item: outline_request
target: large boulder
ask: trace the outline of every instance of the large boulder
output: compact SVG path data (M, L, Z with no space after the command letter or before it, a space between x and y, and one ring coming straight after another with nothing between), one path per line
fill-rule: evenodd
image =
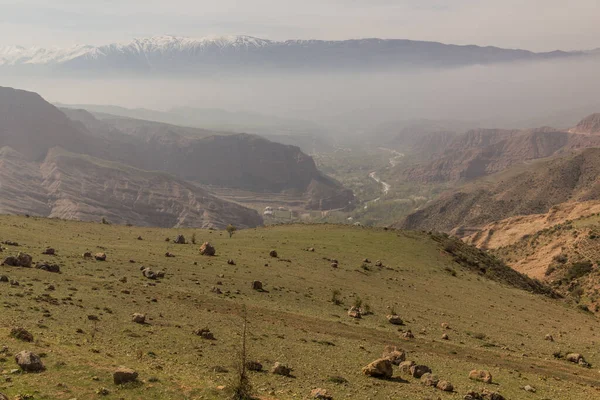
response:
M32 256L28 254L19 252L17 256L18 262L19 262L19 266L27 268L30 268L32 265Z
M492 383L492 376L490 372L486 370L472 370L469 374L469 379L479 381L485 383Z
M389 360L395 365L400 365L400 363L404 362L406 358L406 353L402 350L398 348L395 346L386 346L382 355L382 358L385 358Z
M23 371L30 372L41 372L45 370L45 368L41 359L38 355L29 351L22 351L15 355L15 360L17 364Z
M119 367L113 374L113 380L115 385L120 385L131 382L135 382L138 378L138 374L135 370L127 368Z
M200 253L201 255L210 256L214 256L216 253L216 249L208 242L206 242L202 244L200 248Z
M390 379L393 375L393 367L391 361L388 359L382 358L372 362L362 369L362 373L368 376L377 378Z

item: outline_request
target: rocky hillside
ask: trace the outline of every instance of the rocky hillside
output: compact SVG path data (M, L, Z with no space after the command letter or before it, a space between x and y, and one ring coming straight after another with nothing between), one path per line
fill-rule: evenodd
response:
M552 128L542 128L529 130L514 130L482 129L470 131L465 134L455 137L442 152L434 156L431 160L408 166L399 166L396 172L400 179L428 183L436 183L452 181L467 181L502 171L517 164L543 158L577 149L600 146L600 136L591 136L559 131Z
M42 163L31 162L12 149L5 147L0 152L0 213L29 214L56 218L89 221L99 221L104 218L113 223L143 226L222 228L231 223L241 228L255 227L262 224L262 218L253 210L216 198L198 187L159 172L148 172L124 165L68 152L59 148L51 149Z
M241 134L227 134L146 121L115 119L99 120L86 111L68 110L70 118L36 94L10 89L0 88L0 147L9 146L30 161L41 161L50 148L57 146L78 154L85 154L101 159L123 163L143 170L163 171L182 179L206 186L214 186L258 192L289 193L305 199L306 207L319 209L346 208L353 200L353 194L337 182L324 176L316 167L314 161L297 147L276 143L255 135Z
M399 226L414 229L453 231L462 236L486 224L513 216L547 213L552 206L571 201L587 201L600 199L600 148L591 148L578 153L532 164L528 166L518 166L499 174L479 180L446 194L426 207L408 216Z
M596 113L589 116L584 119L574 128L569 131L573 133L586 134L600 134L600 113Z

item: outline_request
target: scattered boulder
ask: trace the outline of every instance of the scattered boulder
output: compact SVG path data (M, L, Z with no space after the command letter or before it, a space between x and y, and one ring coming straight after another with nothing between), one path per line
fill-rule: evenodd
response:
M278 256L278 254L276 250L271 250L269 253L270 257L277 258Z
M313 247L311 247L306 250L310 252L315 252L315 248Z
M332 268L338 268L338 263L336 262L332 262L331 265Z
M449 382L445 380L441 380L436 384L437 389L447 392L452 392L455 390L454 389L453 385Z
M144 268L142 271L143 276L149 279L153 280L157 279L157 274L149 268Z
M196 329L194 332L195 335L199 336L204 339L209 340L216 340L213 333L207 328L199 328L201 329Z
M313 389L311 392L311 398L325 400L333 400L333 397L329 394L327 390L320 388L316 388L318 389Z
M384 266L382 262L383 261L377 260L375 264L376 267L382 267Z
M138 373L134 370L129 368L119 367L113 374L113 378L114 384L119 385L136 381L138 377Z
M422 375L420 379L422 384L426 386L437 387L439 380L436 376L429 372L427 372Z
M212 292L216 294L222 294L222 293L221 289L215 286L214 285L211 289L211 293Z
M404 362L406 358L406 354L403 350L399 349L395 346L386 346L382 355L382 358L385 358L389 360L395 365L400 365L400 363Z
M45 271L53 273L60 273L60 266L56 264L51 264L43 262L44 263L38 263L35 268Z
M290 376L292 369L287 366L278 362L276 362L271 369L271 373L274 374L284 376Z
M363 263L369 264L372 262L367 258L366 257L363 261Z
M19 265L19 262L17 258L13 256L9 256L4 259L1 265L16 267L20 266Z
M215 248L208 242L206 242L202 244L200 248L200 253L201 255L210 256L214 256L216 252Z
M48 248L41 253L44 255L55 255L55 253L56 253L54 248Z
M92 253L90 252L87 252L83 253L82 257L85 258L90 258L92 257Z
M32 265L32 259L31 255L24 253L19 252L17 256L18 262L19 262L19 266L27 268L30 268Z
M444 333L441 338L443 339L441 340L449 340L449 335L445 333Z
M263 289L263 285L261 281L256 280L252 282L252 289L258 291L262 291Z
M138 236L137 239L137 240L142 241L143 240L142 236Z
M246 364L246 368L250 371L256 372L260 372L263 370L263 366L260 362L256 361L247 361Z
M381 358L372 362L362 369L362 373L368 376L377 378L390 379L393 375L393 368L392 364L390 360L385 358Z
M490 372L486 370L472 370L469 374L469 379L474 380L476 380L485 383L492 383L492 376Z
M570 362L574 363L578 363L585 358L580 354L578 353L570 353L566 355L565 359Z
M9 277L5 275L1 275L0 278L0 282L3 282L8 283L9 281Z
M411 368L415 365L416 365L414 361L404 361L399 364L399 366L400 372L407 375L410 374L411 374Z
M176 256L173 253L167 252L165 253L165 257L170 258L172 258Z
M391 315L389 315L385 318L387 318L388 322L394 325L403 325L403 321L401 317L397 315L393 314Z
M546 334L545 336L545 340L547 341L554 342L554 339L552 335L550 334Z
M94 257L96 261L106 261L107 257L105 253L96 253Z
M228 259L227 264L230 265L236 265L235 261L232 259Z
M450 329L450 327L448 323L445 322L441 324L442 329L446 329L446 330Z
M40 357L36 354L29 351L22 351L15 355L15 360L17 364L23 371L28 372L41 372L45 370L45 368Z
M138 313L134 313L132 316L132 322L140 324L145 324L146 319L146 315L144 314Z
M175 244L186 244L186 240L184 236L182 235L178 235L174 241Z
M8 240L6 240L3 242L2 243L9 246L13 246L18 247L19 245L19 243L14 241Z
M422 365L414 365L410 367L410 373L413 377L418 379L422 377L424 374L432 372L430 368L428 366Z
M403 338L407 340L412 339L414 339L415 336L414 335L411 331L412 330L408 330L402 334Z
M16 339L26 342L31 342L35 341L33 336L30 332L25 329L21 327L13 327L10 332L10 336Z

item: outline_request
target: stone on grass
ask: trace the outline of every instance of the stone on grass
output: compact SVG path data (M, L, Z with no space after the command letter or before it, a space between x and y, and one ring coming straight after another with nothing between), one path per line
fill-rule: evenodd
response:
M386 346L382 355L382 358L385 358L389 360L395 365L400 365L400 363L404 362L406 358L406 353L402 350L398 348L395 346Z
M94 257L97 261L106 261L107 257L105 253L96 253Z
M400 372L407 375L410 374L411 374L411 369L415 364L415 362L413 361L403 361L398 365L399 367Z
M206 242L202 244L200 248L200 253L201 255L210 256L214 256L216 252L216 249L208 242Z
M261 281L256 280L252 282L252 288L253 290L262 291L263 289L263 285Z
M393 375L393 368L392 364L390 360L385 358L381 358L372 362L362 369L362 374L372 377L386 379L390 379Z
M426 386L436 387L439 382L439 380L436 376L429 372L427 372L422 375L420 379L422 384Z
M175 244L186 244L186 240L184 236L182 235L178 235L174 241Z
M135 323L141 324L145 324L146 316L145 314L138 313L134 313L132 316L132 321Z
M472 370L469 374L469 379L479 381L485 383L492 383L492 376L490 372L486 370Z
M136 381L138 377L138 373L134 370L129 368L119 367L113 374L113 378L114 384L119 385Z
M250 371L259 372L263 370L263 366L260 362L256 361L247 361L246 364L246 368Z
M28 331L25 329L21 327L13 327L10 332L10 336L16 339L26 342L33 342L34 338L32 334Z
M393 315L389 315L385 318L387 318L388 322L394 325L403 325L403 321L401 317L395 314L391 314Z
M441 380L436 384L437 389L447 392L452 392L455 390L454 389L453 385L449 382L445 380Z
M413 377L418 379L422 377L424 374L432 372L430 368L428 366L422 365L414 365L410 367L410 373Z
M271 373L277 375L285 376L289 376L291 373L291 368L285 365L278 362L276 362L271 369Z
M311 398L325 400L333 400L332 394L331 396L326 389L318 388L311 390Z
M41 372L45 370L45 368L41 359L38 355L29 351L22 351L15 355L15 360L17 364L23 371L30 372Z
M269 253L270 257L277 258L278 256L278 254L276 250L271 250Z

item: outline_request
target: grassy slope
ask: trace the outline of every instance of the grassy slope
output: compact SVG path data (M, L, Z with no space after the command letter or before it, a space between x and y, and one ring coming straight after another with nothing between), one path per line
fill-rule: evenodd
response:
M18 394L35 394L35 399L94 399L98 388L107 387L113 399L218 399L226 397L216 386L229 384L233 374L232 362L239 347L241 324L241 304L247 304L250 322L249 355L268 367L277 360L293 367L295 379L262 373L250 375L257 393L266 399L305 398L314 387L327 387L337 399L412 399L430 396L458 399L469 389L483 386L466 379L472 368L489 368L498 384L490 387L513 399L529 397L520 387L529 383L538 389L535 398L576 399L596 397L597 372L551 359L554 350L582 352L593 365L600 365L600 353L595 344L600 338L595 317L567 307L562 302L505 286L462 268L428 235L327 225L278 226L237 232L230 240L224 232L195 231L199 242L209 240L217 247L217 257L200 257L197 245L176 245L163 240L182 232L189 239L194 231L141 228L4 216L0 220L0 240L19 241L22 247L5 249L3 256L20 250L30 252L36 261L52 258L40 254L47 245L56 248L58 255L50 260L61 264L62 274L0 266L0 272L20 281L19 288L0 282L0 344L7 344L11 355L25 348L44 354L48 370L42 374L11 375L13 382L0 381L0 391L12 398ZM372 380L361 375L361 367L380 356L384 345L397 344L409 352L408 358L432 367L437 375L454 383L458 393L446 394L426 387L406 376L406 382ZM140 387L119 389L112 384L111 371L120 364L137 369L144 382ZM397 328L386 322L387 307L394 307L417 337L414 341L403 341ZM345 314L357 295L370 305L375 314L353 322ZM10 326L23 325L34 333L36 340L32 345L8 338ZM167 271L167 277L153 286L139 274L140 264ZM80 256L85 251L107 251L108 262L85 261ZM193 329L207 326L218 340L209 343L191 334ZM382 260L389 268L364 271L361 267L363 259ZM143 311L151 318L147 326L130 323L130 314ZM92 323L86 319L89 314L100 315L96 337L91 341ZM442 321L451 324L450 341L440 341ZM330 303L332 289L341 290L344 307ZM251 280L262 280L268 292L261 293L250 290ZM231 295L216 295L209 291L220 280ZM351 383L337 386L326 378L340 374ZM0 365L0 371L16 367L9 355ZM338 258L341 268L332 269L323 257ZM218 364L232 372L220 375L211 371ZM271 248L279 251L280 261L267 256ZM542 340L547 332L555 335L555 344ZM234 258L238 266L227 266L227 258ZM444 267L456 269L457 277L451 276ZM176 258L164 258L166 250L175 254ZM475 339L476 333L486 334L486 340ZM44 290L51 283L56 291ZM43 299L58 299L55 305ZM312 245L314 253L303 250Z

